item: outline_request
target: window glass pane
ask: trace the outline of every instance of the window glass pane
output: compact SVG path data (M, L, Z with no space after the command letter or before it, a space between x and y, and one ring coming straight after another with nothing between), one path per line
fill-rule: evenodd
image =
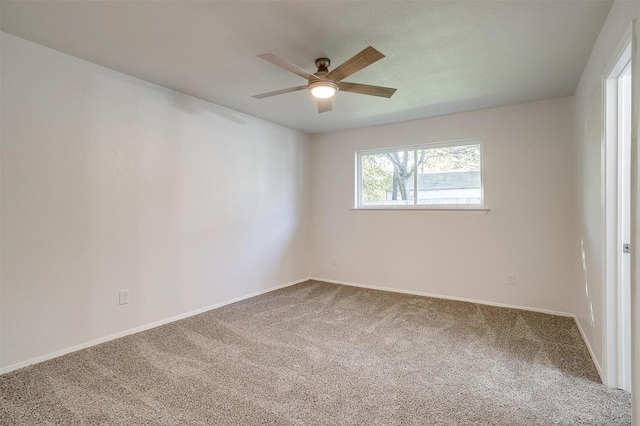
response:
M362 194L362 205L368 206L383 205L414 205L414 199L413 186L414 182L413 174L415 169L414 150L403 150L401 151L391 151L386 153L361 155Z
M481 173L481 151L480 144L421 149L417 152L418 172L418 205L431 205L444 204L448 205L463 204L482 204Z

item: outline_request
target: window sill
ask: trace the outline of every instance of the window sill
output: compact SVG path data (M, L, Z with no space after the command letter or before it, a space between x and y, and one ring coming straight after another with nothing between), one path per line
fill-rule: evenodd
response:
M395 207L385 206L377 207L369 206L352 208L351 211L356 212L362 211L363 212L381 211L388 212L419 212L423 213L436 212L470 212L487 213L491 210L487 207L481 206L471 206L467 207L463 206L456 206L449 205L445 206L441 206L437 207L433 206L411 206Z

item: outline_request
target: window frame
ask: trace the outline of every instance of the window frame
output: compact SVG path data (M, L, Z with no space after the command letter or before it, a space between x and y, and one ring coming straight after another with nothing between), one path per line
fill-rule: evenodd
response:
M466 139L399 146L371 149L359 150L355 152L355 197L353 210L416 210L435 211L440 210L449 211L453 210L472 211L488 211L485 202L484 179L484 150L482 138L472 138ZM481 200L480 204L417 204L417 197L418 191L414 189L414 204L408 205L366 205L362 203L362 157L365 155L372 155L409 150L414 150L414 162L418 150L443 148L455 146L464 146L466 145L479 145L480 153L480 196ZM417 178L418 174L416 169L413 175L414 183L414 188L417 188Z

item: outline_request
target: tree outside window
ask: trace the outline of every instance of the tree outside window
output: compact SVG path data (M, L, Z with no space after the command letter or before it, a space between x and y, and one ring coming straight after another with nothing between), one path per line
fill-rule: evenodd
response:
M365 151L358 154L358 162L361 194L358 200L358 206L399 206L469 204L475 205L482 204L481 159L481 141L474 141L470 143L424 145L408 148L381 150L369 153Z

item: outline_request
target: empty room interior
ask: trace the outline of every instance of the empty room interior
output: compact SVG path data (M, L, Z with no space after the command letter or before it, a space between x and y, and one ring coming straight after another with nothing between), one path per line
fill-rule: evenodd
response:
M402 425L640 425L638 296L636 292L638 92L639 1L163 1L1 1L0 13L0 424Z

